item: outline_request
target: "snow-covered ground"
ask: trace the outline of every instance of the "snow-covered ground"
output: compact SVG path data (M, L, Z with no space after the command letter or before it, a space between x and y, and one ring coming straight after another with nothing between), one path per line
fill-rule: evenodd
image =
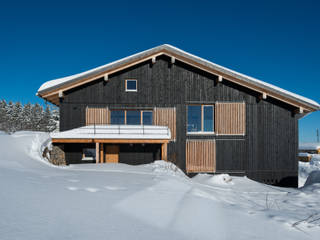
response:
M130 166L122 164L88 164L59 167L52 166L42 159L41 150L47 143L48 135L43 133L20 132L10 136L1 134L0 141L0 239L78 239L229 239L319 239L320 229L320 184L315 184L299 189L289 189L273 187L255 182L244 177L231 177L227 175L212 176L203 174L190 179L172 165L161 160L152 164L137 166Z

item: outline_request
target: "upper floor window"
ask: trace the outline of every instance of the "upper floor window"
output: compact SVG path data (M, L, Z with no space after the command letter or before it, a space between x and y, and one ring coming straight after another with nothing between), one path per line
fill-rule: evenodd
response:
M212 105L189 105L187 111L187 129L188 133L196 132L201 133L201 132L206 133L213 133L214 131L214 106Z
M137 92L137 80L132 79L128 79L126 80L125 81L125 88L126 92Z
M152 125L153 119L153 112L151 111L142 111L142 124L145 125Z
M139 110L127 110L126 113L126 124L131 125L137 125L141 124L141 114Z
M111 124L118 124L137 125L141 125L139 124L146 125L152 125L153 119L153 112L149 110L150 111L140 110L111 110L111 114L110 121L111 119Z
M111 117L110 115L111 120L111 124L125 124L125 111L121 110L113 110L115 111L111 111Z

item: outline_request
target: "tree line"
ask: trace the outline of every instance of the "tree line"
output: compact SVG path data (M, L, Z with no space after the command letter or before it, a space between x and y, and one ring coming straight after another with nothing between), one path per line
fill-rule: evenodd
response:
M49 106L43 107L37 103L35 104L28 103L23 105L19 102L7 102L4 100L0 100L0 130L11 134L17 131L40 131L51 132L56 130L59 126L59 113L58 109Z

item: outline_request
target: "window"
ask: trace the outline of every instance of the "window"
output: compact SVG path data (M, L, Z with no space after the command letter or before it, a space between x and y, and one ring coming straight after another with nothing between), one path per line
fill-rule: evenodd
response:
M116 111L111 111L111 124L125 124L125 112L122 110L114 110Z
M210 133L214 132L214 106L212 105L189 105L187 111L187 115L188 113L187 119L188 123L187 124L187 131L190 133L194 132L203 133Z
M88 161L97 159L96 158L96 149L94 148L85 148L83 149L82 160L84 161Z
M141 124L141 114L139 110L128 110L126 114L126 124L131 125L137 125Z
M213 106L203 106L203 131L208 132L213 132Z
M137 80L125 80L126 93L127 92L136 92L137 90Z
M142 124L145 125L152 125L153 120L152 111L143 111L142 114Z
M111 113L111 124L118 124L137 125L141 125L139 124L148 125L152 125L153 121L153 112L151 111L131 110L112 110Z
M201 106L188 106L188 132L200 132L201 130Z

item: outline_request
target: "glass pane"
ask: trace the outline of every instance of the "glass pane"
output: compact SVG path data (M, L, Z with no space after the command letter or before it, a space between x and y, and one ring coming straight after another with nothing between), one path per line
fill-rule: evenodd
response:
M111 124L123 124L125 123L124 119L125 121L124 117L125 119L125 115L123 110L117 110L115 111L111 111Z
M201 106L188 106L188 116L187 131L190 132L197 132L201 131Z
M204 106L203 109L204 125L203 130L206 132L213 132L213 106Z
M127 117L126 115L127 119L127 125L137 125L141 124L141 116L140 111L136 110L129 110L131 111L127 111Z
M143 124L146 125L152 125L152 112L150 111L144 111L143 114Z
M126 82L127 86L127 90L136 90L137 88L137 81L135 80L127 80L127 84Z
M83 156L82 160L95 160L96 158L96 149L94 148L84 148L83 151Z

